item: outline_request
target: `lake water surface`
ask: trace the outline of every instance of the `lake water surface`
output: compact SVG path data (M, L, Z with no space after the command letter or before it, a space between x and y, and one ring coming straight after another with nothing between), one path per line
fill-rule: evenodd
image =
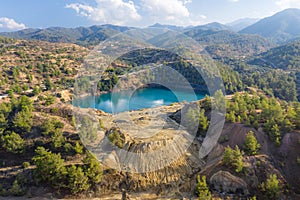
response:
M108 93L97 96L90 96L74 100L73 105L78 107L85 108L93 108L97 109L102 110L109 113L118 113L133 110L137 110L145 108L157 107L158 106L169 105L175 102L180 102L185 101L189 102L199 100L204 98L205 94L203 93L196 93L184 91L171 91L167 89L163 88L144 88L136 90L131 96L131 93L126 91L112 93Z

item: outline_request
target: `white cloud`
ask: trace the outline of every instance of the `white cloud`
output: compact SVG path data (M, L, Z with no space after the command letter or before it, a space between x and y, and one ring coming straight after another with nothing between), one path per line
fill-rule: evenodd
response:
M80 15L86 17L91 20L95 22L106 23L110 23L118 25L123 25L129 23L133 21L139 21L141 18L137 11L133 1L130 1L126 2L122 0L96 0L97 6L95 7L78 3L75 3L66 5L66 8L70 8L74 10Z
M228 0L231 2L239 2L239 0Z
M186 6L186 4L193 2L190 0L141 0L141 5L142 7L149 16L151 18L154 20L159 21L163 23L169 23L184 24L188 22L190 17L190 13Z
M205 15L200 15L200 18L203 19L207 19L207 16Z
M192 0L184 0L184 4L187 4L192 3Z
M276 3L276 5L280 7L281 9L294 8L300 8L300 0L277 0Z
M77 3L72 3L74 4L70 4L66 5L66 8L70 8L73 9L79 14L83 16L87 17L91 16L91 14L94 10L94 8L90 6Z
M22 23L18 23L13 19L12 19L5 17L1 17L0 20L0 27L1 29L10 30L17 30L24 29L27 27Z
M187 6L192 3L192 0L141 0L136 4L131 0L95 0L97 6L94 6L78 3L67 4L65 7L73 10L79 15L85 17L90 20L94 22L101 23L106 23L120 25L132 25L145 26L150 25L156 23L180 25L186 26L191 25L197 25L201 24L206 21L207 17L201 14L195 15L190 13Z

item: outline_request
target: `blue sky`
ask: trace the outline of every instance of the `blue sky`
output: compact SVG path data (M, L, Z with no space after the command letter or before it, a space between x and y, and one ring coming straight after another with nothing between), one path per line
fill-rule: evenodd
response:
M203 24L216 21L223 23L227 23L242 18L262 18L273 14L287 8L300 8L300 0L134 0L130 1L126 0L2 0L0 8L0 31L11 31L26 28L43 28L56 26L69 27L87 26L97 24L104 24L108 23L120 25L139 26L144 27L156 23L168 24L186 26Z

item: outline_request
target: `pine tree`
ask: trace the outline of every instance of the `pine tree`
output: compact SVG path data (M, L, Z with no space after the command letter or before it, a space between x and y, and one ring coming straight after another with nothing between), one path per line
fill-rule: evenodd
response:
M267 182L262 183L261 187L267 199L277 199L281 193L281 187L278 179L277 178L276 174L271 174L266 181Z
M93 185L97 184L101 181L103 172L102 167L100 163L92 154L88 154L84 160L84 162L87 166L85 170L85 172L89 179L92 186Z
M277 124L276 124L274 125L273 125L269 134L271 139L278 145L280 145L281 136L279 128Z
M13 120L14 130L17 132L30 132L32 125L33 116L31 112L29 111L23 110L19 112L15 115L15 116Z
M199 174L197 177L197 190L199 198L199 200L211 200L212 196L211 195L211 191L210 193L209 188L206 182L206 176L202 176L201 178Z
M8 152L16 153L20 153L24 152L25 148L25 142L21 137L20 135L14 132L10 132L12 133L7 134L1 138L1 144L4 149Z
M242 150L241 152L239 148L236 144L235 150L233 151L233 155L234 159L232 163L232 167L233 166L235 167L235 171L238 173L242 171L244 167L245 163L244 165L243 158L244 153Z
M235 123L236 121L236 117L234 111L230 111L227 115L226 113L226 118L228 122Z
M214 95L213 108L214 109L217 111L222 112L224 112L226 108L226 99L222 91L221 90L217 90Z
M73 165L67 169L68 173L68 187L74 195L75 194L84 191L88 190L90 188L90 184L88 182L88 178L85 174L80 166L77 167Z
M64 183L66 172L66 170L64 161L59 153L57 154L51 152L47 150L43 147L38 147L35 151L37 155L32 158L33 161L36 166L35 173L36 182L37 181L44 181L50 183L52 186L57 187L65 186Z
M233 159L233 149L230 147L229 146L225 147L225 148L223 160L226 165L232 164L231 163Z
M206 116L205 115L205 110L201 109L199 119L199 125L200 131L202 134L206 132L208 128L209 124L209 122Z
M250 155L256 155L258 150L259 150L260 146L260 145L257 141L255 137L253 132L251 130L247 135L246 137L245 146L244 148L246 152Z
M234 168L237 173L241 172L243 170L245 163L244 165L243 158L244 152L242 151L240 151L239 147L236 145L235 149L233 149L230 147L229 146L225 148L225 150L223 160L225 164Z

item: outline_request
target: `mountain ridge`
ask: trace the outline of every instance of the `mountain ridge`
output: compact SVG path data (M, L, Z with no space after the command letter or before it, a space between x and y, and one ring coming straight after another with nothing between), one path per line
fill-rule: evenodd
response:
M277 43L284 43L292 39L300 36L300 9L292 8L290 8L277 13L269 17L262 19L256 23L240 31L239 33L246 34L257 34L270 39Z

